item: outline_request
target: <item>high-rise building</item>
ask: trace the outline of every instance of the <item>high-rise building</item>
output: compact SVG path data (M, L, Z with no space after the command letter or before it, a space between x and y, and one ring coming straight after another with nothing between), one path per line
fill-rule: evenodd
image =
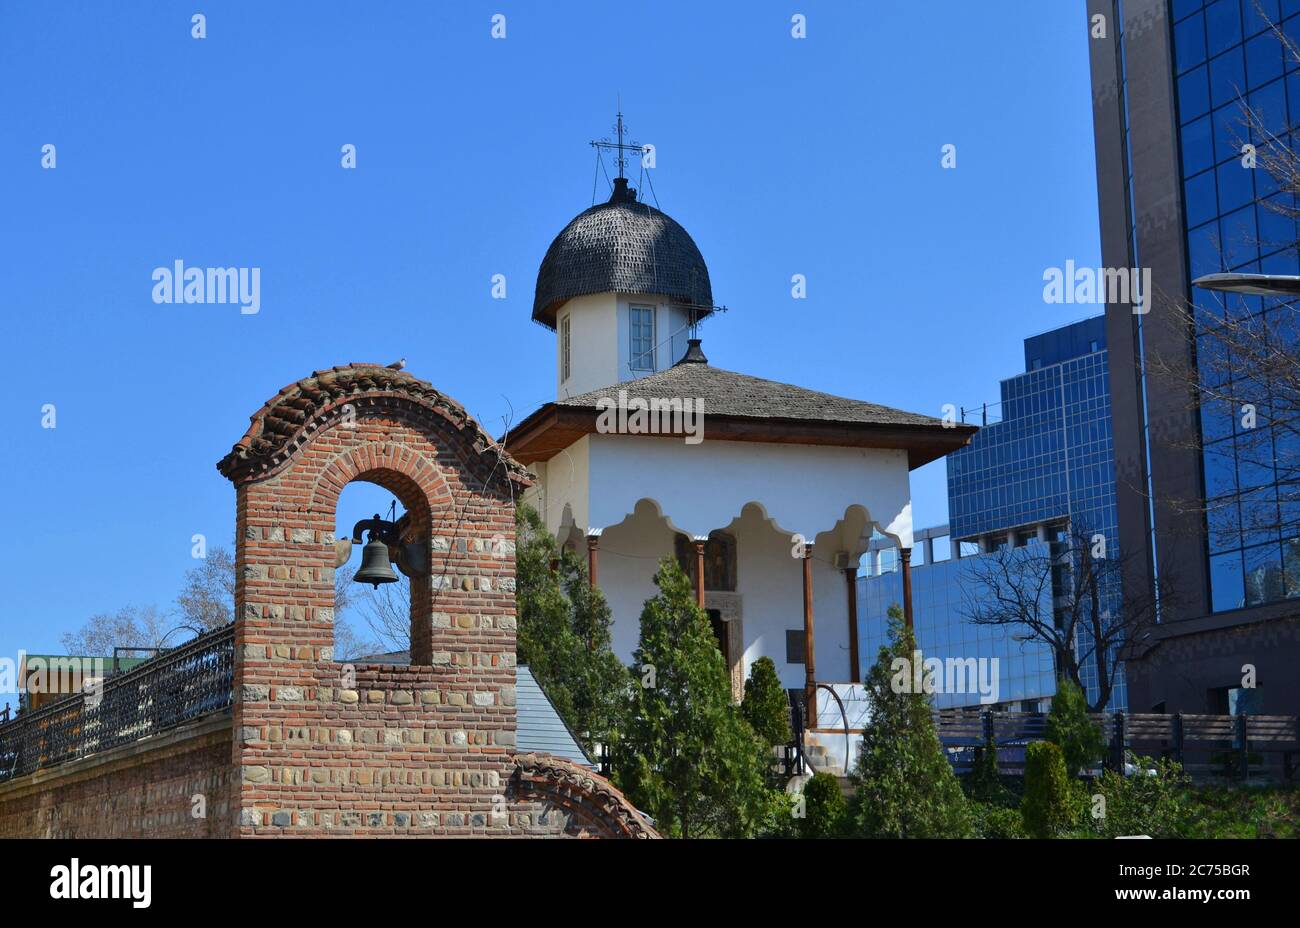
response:
M1104 535L1112 557L1122 551L1118 534L1105 318L1099 315L1031 337L1024 341L1025 371L1002 381L1000 402L962 415L983 426L966 446L948 455L949 527L916 532L921 559L914 561L913 599L918 643L939 658L998 658L1003 669L1003 702L1030 702L1050 697L1055 691L1051 649L1040 642L1026 643L1024 627L976 626L967 616L973 591L979 589L972 557L1006 547L1051 546L1053 555L1062 557L1073 535ZM860 581L867 620L862 631L864 660L874 660L885 608L896 599L890 554L883 543L868 565L868 577ZM1052 589L1045 588L1041 608L1044 618L1056 607L1052 597L1068 597L1069 574L1054 572ZM1097 661L1084 657L1080 675L1091 703L1099 696ZM1126 708L1126 688L1122 667L1114 676L1108 708ZM935 540L947 531L948 563L938 560ZM938 706L972 705L973 700L950 696L935 699ZM1103 597L1102 607L1118 617L1120 605L1114 594ZM1090 641L1075 641L1076 653L1090 655Z
M950 536L956 542L973 542L984 552L1006 545L1018 547L1033 539L1060 546L1073 536L1104 536L1112 557L1122 553L1116 513L1116 495L1105 320L1099 315L1025 339L1025 372L1002 381L998 420L983 427L967 446L948 456ZM1080 673L1091 702L1099 694L1096 661L1084 660ZM1115 675L1109 708L1127 707L1123 670ZM1102 607L1118 617L1120 603L1107 601ZM1091 652L1087 642L1075 643L1081 655Z
M1220 297L1190 286L1192 278L1219 271L1297 274L1296 223L1267 204L1284 197L1262 165L1253 169L1243 146L1262 143L1263 135L1246 126L1243 103L1260 116L1264 130L1286 138L1286 127L1300 123L1300 69L1270 26L1275 23L1292 42L1300 41L1300 1L1283 0L1087 0L1102 258L1106 268L1149 268L1152 295L1141 313L1118 301L1107 306L1119 532L1135 555L1125 588L1167 586L1177 590L1143 654L1128 663L1129 703L1135 711L1221 712L1246 704L1271 713L1300 711L1300 601L1300 544L1283 528L1297 517L1277 508L1292 505L1278 490L1277 463L1300 455L1295 436L1265 428L1248 433L1222 411L1196 408L1172 380L1153 376L1150 360L1156 356L1194 366L1210 329L1192 331L1165 324L1164 307L1192 302L1210 312L1257 313L1269 309L1269 300L1246 296ZM1279 513L1265 532L1249 514L1262 508ZM1240 692L1252 677L1259 692ZM1209 500L1207 507L1188 506L1188 500Z

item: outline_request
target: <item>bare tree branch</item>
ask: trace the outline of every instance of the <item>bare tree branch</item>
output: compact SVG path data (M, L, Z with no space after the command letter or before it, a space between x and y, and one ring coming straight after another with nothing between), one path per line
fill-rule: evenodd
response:
M1121 581L1131 556L1118 551L1116 545L1084 526L1072 527L1065 541L1014 548L1005 547L970 559L970 584L965 591L964 615L976 624L1019 628L1023 640L1039 641L1052 649L1057 673L1087 692L1082 671L1090 662L1095 666L1097 678L1091 708L1097 712L1109 704L1124 659L1140 654L1161 607L1174 600L1174 585L1164 578L1158 586L1159 596L1124 589Z

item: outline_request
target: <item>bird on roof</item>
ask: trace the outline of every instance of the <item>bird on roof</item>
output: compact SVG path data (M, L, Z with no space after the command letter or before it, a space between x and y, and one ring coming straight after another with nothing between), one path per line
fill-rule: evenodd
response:
M402 358L386 366L390 369L400 371L404 369L406 365L406 358Z

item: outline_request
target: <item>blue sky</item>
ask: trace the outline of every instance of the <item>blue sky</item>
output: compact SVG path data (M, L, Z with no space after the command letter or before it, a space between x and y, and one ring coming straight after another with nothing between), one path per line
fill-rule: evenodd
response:
M224 545L233 537L233 489L213 466L247 428L248 416L283 385L330 364L408 358L409 370L456 397L494 433L553 396L553 334L529 321L535 270L553 235L592 200L594 156L586 141L608 134L618 94L634 137L658 147L654 184L660 206L690 230L710 266L715 298L731 310L702 327L709 360L725 368L937 415L944 405L996 400L998 380L1022 369L1021 338L1086 314L1042 302L1043 268L1099 261L1086 24L1083 2L788 2L612 4L502 1L487 3L78 3L5 1L0 7L0 224L6 378L0 475L6 593L0 604L0 654L58 649L58 637L96 612L175 600L196 532ZM179 259L188 265L261 267L261 312L244 316L235 305L155 305L151 272ZM917 525L947 519L943 463L913 474ZM790 38L791 13L807 15L807 39ZM791 299L790 276L807 275L808 299ZM191 14L206 13L207 39L191 39ZM370 514L372 499L360 494L344 521ZM357 146L357 170L340 168L342 145ZM942 145L957 145L957 169L940 168ZM506 274L508 299L491 299L490 279ZM490 38L492 14L506 15L506 39ZM56 145L57 168L41 169L44 144ZM43 405L56 405L57 428L41 428Z

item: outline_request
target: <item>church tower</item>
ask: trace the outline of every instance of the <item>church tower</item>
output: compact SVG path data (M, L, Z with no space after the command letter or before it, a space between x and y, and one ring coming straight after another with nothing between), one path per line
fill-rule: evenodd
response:
M556 372L557 400L639 378L670 368L685 355L695 324L714 311L709 273L699 250L685 229L665 213L640 200L624 175L624 149L640 150L623 142L620 113L618 143L592 143L617 149L619 171L609 200L585 210L568 223L549 247L538 271L532 319L556 332Z

